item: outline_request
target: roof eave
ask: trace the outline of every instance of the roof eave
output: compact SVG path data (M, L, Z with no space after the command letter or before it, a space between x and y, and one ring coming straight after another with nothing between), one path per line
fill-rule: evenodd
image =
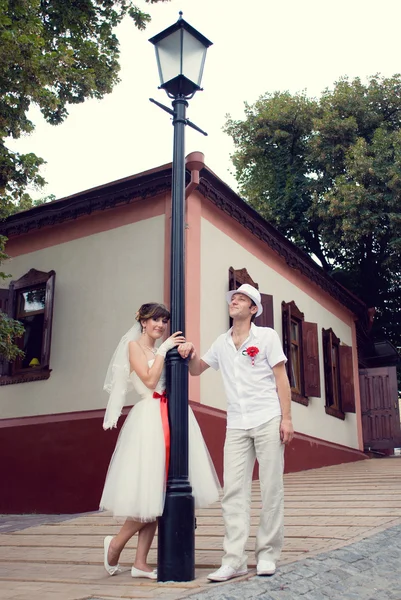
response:
M0 224L0 234L8 237L22 235L32 230L55 225L100 211L131 203L141 199L151 198L171 189L171 163L147 171L84 191L10 216ZM289 267L296 269L356 315L362 317L366 315L367 307L359 298L340 285L306 254L270 224L263 217L206 166L201 171L198 189L206 198L281 256ZM187 182L190 176L187 171Z

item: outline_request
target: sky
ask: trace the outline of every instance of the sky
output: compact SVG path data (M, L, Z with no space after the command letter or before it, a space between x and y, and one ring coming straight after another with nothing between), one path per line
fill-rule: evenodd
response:
M33 152L47 161L41 172L49 184L40 192L30 192L35 199L53 193L57 199L167 163L172 160L173 129L170 116L148 100L152 97L170 107L170 101L164 91L158 89L159 82L154 50L148 39L174 23L182 9L184 19L214 43L208 50L202 84L204 91L197 93L189 103L187 118L209 133L207 138L187 126L186 131L186 152L203 151L207 165L232 188L237 189L230 156L235 150L231 139L222 130L228 113L235 119L243 119L244 101L253 104L262 94L288 90L292 93L304 91L311 97L318 97L325 88L330 88L342 76L366 78L377 73L387 77L401 72L400 32L401 0L250 0L243 2L236 0L178 0L150 5L138 0L136 4L151 14L152 20L145 32L139 32L128 17L115 31L120 41L121 59L120 83L102 100L90 100L70 108L69 116L62 125L52 126L46 123L37 109L31 109L30 116L36 126L34 134L10 142L9 147L18 152Z

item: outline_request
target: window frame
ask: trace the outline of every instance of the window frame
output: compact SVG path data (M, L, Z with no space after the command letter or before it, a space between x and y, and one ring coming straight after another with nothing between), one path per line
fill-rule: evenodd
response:
M294 301L288 302L281 302L282 310L283 348L287 358L287 363L286 365L288 377L291 385L292 378L293 358L292 349L295 345L298 349L298 372L299 388L291 387L291 394L292 400L305 406L309 406L309 398L321 398L320 362L319 355L318 328L317 323L305 321L304 313L301 312ZM298 339L296 345L292 337L291 328L292 323L297 324L298 334Z
M345 414L342 404L341 375L341 363L340 356L341 340L337 337L332 328L326 329L322 328L323 348L324 367L325 383L325 412L329 415L344 420ZM336 360L335 371L333 374L333 349L336 349ZM333 380L333 375L336 375L337 385L337 398L335 398L335 388Z
M248 284L258 289L259 289L258 283L254 282L250 275L245 267L241 269L235 269L231 266L229 269L229 291L237 289L244 284ZM229 328L231 328L233 324L232 318L228 314L229 324Z
M256 326L263 327L269 327L274 329L274 320L273 299L273 295L261 293L261 302L263 309L261 316L253 318L253 322ZM228 280L230 291L236 289L245 283L249 284L259 290L259 285L253 281L246 268L236 269L230 266ZM232 319L229 317L229 326L232 327Z
M46 295L46 284L43 283L29 287L25 287L15 290L14 307L15 305L15 319L21 323L26 328L26 324L22 321L29 316L36 316L43 313L43 319L44 321L45 309L45 299L44 302L43 309L27 313L21 310L21 306L22 302L21 298L25 293L35 289L43 289ZM11 364L11 375L15 376L31 372L33 367L23 367L22 365L23 357L18 356ZM15 341L22 351L23 342L23 336ZM40 359L42 354L43 340L43 329L42 331L42 337ZM44 323L43 328L44 330Z
M0 376L0 386L17 383L22 383L30 381L45 380L49 378L51 373L50 364L51 335L52 331L53 311L55 283L55 271L44 272L33 269L29 269L31 270L16 281L11 281L8 292L8 301L7 314L12 318L16 318L18 307L17 302L18 296L26 291L40 287L45 287L45 295L44 318L42 335L41 352L40 360L41 366L28 368L18 368L18 361L10 362L2 360L2 372Z
M309 400L305 393L304 371L303 342L302 322L304 321L304 314L299 310L294 301L288 302L282 301L283 350L287 357L286 367L288 378L290 383L292 400L305 406L308 406ZM297 343L299 359L299 379L300 385L299 389L292 386L292 379L291 375L293 367L291 325L293 321L298 326L298 343Z

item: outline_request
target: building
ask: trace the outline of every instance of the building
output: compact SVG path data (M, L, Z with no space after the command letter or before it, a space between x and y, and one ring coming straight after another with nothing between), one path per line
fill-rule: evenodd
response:
M9 287L0 290L1 309L22 320L27 330L23 340L26 357L12 364L2 362L0 381L0 444L3 449L0 512L76 512L96 509L118 431L102 431L102 420L108 396L101 390L111 354L122 334L131 327L137 308L145 301L169 301L169 261L171 165L166 165L13 215L1 224L0 233L8 237L7 249L10 259L6 267L13 277ZM204 353L217 335L230 327L224 293L246 281L257 285L262 294L265 310L258 324L275 328L284 342L292 388L295 440L286 450L286 471L291 471L365 459L361 399L358 368L375 366L369 338L369 312L362 302L324 273L322 269L256 213L203 163L203 154L194 152L187 158L186 255L186 287L187 337ZM225 399L220 375L210 369L200 378L190 378L190 401L204 434L218 472L222 475L222 452L225 427ZM371 362L368 366L358 348L369 348ZM132 406L135 396L126 398Z

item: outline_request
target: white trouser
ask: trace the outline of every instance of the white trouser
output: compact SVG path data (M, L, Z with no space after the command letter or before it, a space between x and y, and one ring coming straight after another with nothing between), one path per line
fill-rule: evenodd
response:
M271 420L255 428L247 430L237 429L227 429L224 451L224 494L222 505L225 529L223 565L229 565L236 569L247 565L247 557L245 549L249 534L250 522L251 487L253 470L256 457L259 464L259 473L262 501L262 510L256 540L255 552L256 560L278 561L283 543L284 522L283 479L284 457L284 447L280 439L280 427L281 417L276 417Z

